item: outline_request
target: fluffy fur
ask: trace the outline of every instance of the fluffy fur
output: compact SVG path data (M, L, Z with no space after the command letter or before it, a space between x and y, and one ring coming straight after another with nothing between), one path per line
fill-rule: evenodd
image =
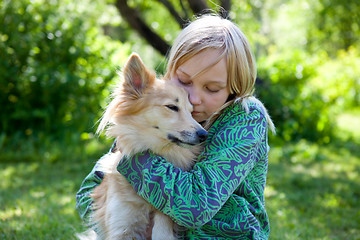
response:
M107 108L99 125L98 132L102 132L106 128L107 135L116 138L118 151L109 155L101 160L101 169L105 174L103 181L94 191L92 195L94 202L94 211L92 217L93 223L98 231L97 239L145 239L150 237L145 234L151 232L152 239L176 239L175 225L169 217L156 210L153 206L137 195L129 183L116 170L118 162L125 156L130 156L136 153L145 151L149 149L155 153L164 157L178 167L188 171L193 166L196 156L200 151L200 143L206 138L207 132L191 116L192 106L188 100L188 96L185 90L176 86L169 81L164 81L156 78L155 74L146 68L138 55L132 53L123 70L124 80L121 86L114 92L113 99ZM152 231L148 230L151 215L153 215L154 224ZM82 238L88 238L84 234Z

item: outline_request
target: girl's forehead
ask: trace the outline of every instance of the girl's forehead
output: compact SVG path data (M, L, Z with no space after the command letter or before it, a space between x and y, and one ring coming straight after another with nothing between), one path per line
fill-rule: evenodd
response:
M200 63L195 59L191 59L179 67L176 72L177 76L185 80L187 79L200 84L206 85L211 84L215 84L223 87L227 86L227 70L225 58L221 58L219 62L210 61L206 64ZM200 65L203 64L203 66Z
M206 49L193 56L178 66L174 71L179 72L183 74L192 79L205 73L217 66L221 61L223 66L224 65L225 65L225 69L224 69L226 72L226 63L225 58L221 55L223 55L221 51L217 49Z

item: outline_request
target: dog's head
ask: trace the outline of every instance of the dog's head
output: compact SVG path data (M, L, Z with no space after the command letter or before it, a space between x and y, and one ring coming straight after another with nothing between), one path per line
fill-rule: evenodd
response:
M106 133L113 137L117 137L120 141L121 146L135 144L133 152L150 149L156 152L156 150L174 145L183 147L187 147L198 144L206 139L207 133L201 125L192 118L191 113L193 108L188 99L188 95L185 90L171 82L162 80L156 78L155 74L147 69L137 54L132 54L126 64L123 71L124 79L120 88L115 91L113 95L114 98L108 107L99 125L98 132L102 131L109 122L111 125Z

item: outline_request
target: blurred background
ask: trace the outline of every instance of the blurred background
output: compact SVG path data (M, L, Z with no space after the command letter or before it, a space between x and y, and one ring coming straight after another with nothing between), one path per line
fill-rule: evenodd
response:
M98 121L108 100L111 89L119 80L117 74L131 52L138 52L148 67L155 69L158 74L163 74L166 66L166 54L174 39L187 22L207 9L227 16L239 26L249 39L257 60L258 70L256 93L268 109L277 127L277 136L270 135L271 146L266 194L266 203L271 225L271 239L360 239L360 15L359 0L211 0L0 0L0 239L74 239L74 234L85 229L75 209L75 195L82 181L92 168L97 159L111 148L112 139L94 135Z

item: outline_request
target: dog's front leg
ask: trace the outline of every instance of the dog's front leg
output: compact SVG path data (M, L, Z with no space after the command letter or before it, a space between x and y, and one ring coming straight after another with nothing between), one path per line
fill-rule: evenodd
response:
M149 223L149 214L152 208L145 200L138 195L136 193L131 186L120 174L117 173L112 175L108 174L109 182L107 197L105 219L105 223L102 225L106 226L106 240L116 240L121 239L125 240L140 239L145 239L146 227Z
M164 239L171 240L175 240L176 236L174 232L174 222L168 216L158 211L155 212L154 221L154 225L152 231L152 240L166 240Z

